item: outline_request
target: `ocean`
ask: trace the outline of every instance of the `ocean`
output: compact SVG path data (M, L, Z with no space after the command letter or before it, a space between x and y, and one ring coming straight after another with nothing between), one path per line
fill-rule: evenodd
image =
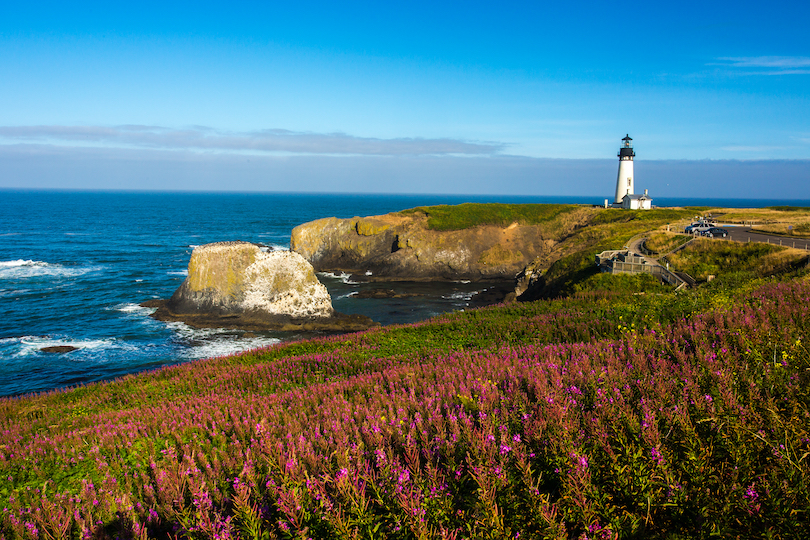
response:
M150 310L138 305L145 300L169 297L185 278L188 261L194 246L218 241L245 240L287 250L294 226L320 218L377 215L418 206L467 202L566 203L600 204L605 197L538 197L492 196L257 193L175 193L0 190L0 396L20 395L78 385L201 358L219 356L308 336L288 333L249 333L224 329L193 329L181 323L163 323L149 317ZM417 295L398 299L356 299L352 294L370 285L352 282L347 275L320 274L339 312L364 314L385 325L415 322L444 312L468 308L474 294L489 285L478 283L399 283L388 286ZM656 199L658 205L706 204L741 207L782 204L809 205L809 201L781 201ZM40 349L61 344L78 348L70 353L46 353Z

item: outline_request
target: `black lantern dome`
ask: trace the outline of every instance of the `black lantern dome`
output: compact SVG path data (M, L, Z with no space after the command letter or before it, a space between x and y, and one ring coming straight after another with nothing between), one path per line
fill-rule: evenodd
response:
M623 143L620 148L618 156L622 160L632 160L635 155L633 148L632 139L627 135L622 139Z

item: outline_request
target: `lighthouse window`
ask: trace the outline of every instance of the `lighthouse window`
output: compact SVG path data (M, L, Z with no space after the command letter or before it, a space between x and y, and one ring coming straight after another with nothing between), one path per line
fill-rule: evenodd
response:
M631 179L629 176L627 179L627 185L630 186L631 184Z

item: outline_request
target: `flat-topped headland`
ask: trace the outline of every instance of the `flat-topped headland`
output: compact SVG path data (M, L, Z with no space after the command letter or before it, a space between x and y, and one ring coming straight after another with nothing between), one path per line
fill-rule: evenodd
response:
M468 204L421 207L383 215L342 219L328 217L300 225L292 230L291 250L301 254L318 271L351 273L357 279L375 281L515 280L515 296L527 299L557 296L571 291L572 276L582 276L593 270L593 255L603 250L621 248L634 237L658 230L674 233L699 216L709 215L732 224L750 225L767 232L810 234L810 209L783 207L755 209L730 209L703 207L656 208L649 210L628 210L569 204Z

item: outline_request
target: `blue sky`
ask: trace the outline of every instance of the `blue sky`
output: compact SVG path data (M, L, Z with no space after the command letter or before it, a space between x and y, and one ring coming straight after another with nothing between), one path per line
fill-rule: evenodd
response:
M808 2L633 3L319 2L282 3L143 2L121 5L113 2L0 2L0 187L44 187L126 189L203 189L481 193L544 195L610 195L616 172L616 150L627 132L636 144L636 186L663 196L810 198L810 40L805 28L810 15Z

